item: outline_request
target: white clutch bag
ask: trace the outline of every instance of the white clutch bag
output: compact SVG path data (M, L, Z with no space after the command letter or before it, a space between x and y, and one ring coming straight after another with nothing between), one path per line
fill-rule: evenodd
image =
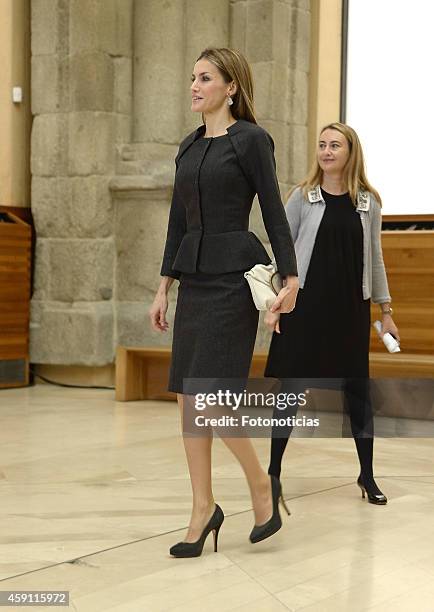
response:
M273 263L268 265L260 264L255 265L252 269L243 274L249 285L256 308L260 311L268 310L274 302L277 295L282 287L282 280L280 275L277 271L276 267Z

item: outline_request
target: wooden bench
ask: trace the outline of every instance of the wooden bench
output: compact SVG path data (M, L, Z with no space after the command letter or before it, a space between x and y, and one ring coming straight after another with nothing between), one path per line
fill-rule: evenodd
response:
M171 352L170 348L155 348L125 347L119 346L117 350L116 367L116 401L161 400L176 400L176 395L166 390L169 370ZM385 352L380 353L372 352L370 358L371 376L378 378L392 377L401 378L428 378L434 376L434 356L401 353L392 355ZM250 377L255 378L262 377L267 356L267 352L256 352L253 358Z
M434 301L434 231L382 231L383 253L389 281L390 290L393 297L394 319L400 330L403 348L403 353L389 355L373 329L371 335L371 351L370 356L371 376L379 378L393 377L402 378L425 378L434 376L434 334L433 323ZM116 364L116 397L119 401L153 399L174 399L175 395L166 391L170 359L170 348L118 347ZM261 352L254 355L250 376L256 378L262 377L266 359L266 352ZM372 322L379 316L379 307L372 304L371 313Z

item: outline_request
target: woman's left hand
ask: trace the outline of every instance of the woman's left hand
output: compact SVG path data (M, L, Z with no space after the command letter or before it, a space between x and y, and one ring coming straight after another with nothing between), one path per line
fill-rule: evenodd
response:
M400 338L399 334L398 329L390 315L383 315L382 318L382 327L381 331L382 335L388 332L394 336L398 342L400 342Z
M286 276L286 283L280 291L270 309L271 313L290 313L294 309L299 288L299 281L297 276Z
M267 310L264 317L264 323L270 332L275 332L279 334L280 334L280 314L278 313L274 313L269 310Z

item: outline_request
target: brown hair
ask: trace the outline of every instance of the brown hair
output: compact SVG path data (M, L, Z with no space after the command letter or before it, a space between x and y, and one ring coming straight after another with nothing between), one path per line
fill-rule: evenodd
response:
M246 59L240 52L227 48L221 48L209 47L202 51L197 60L206 59L215 65L218 69L227 83L234 81L237 87L236 93L232 96L233 104L230 108L233 116L237 119L243 119L253 123L257 123L254 112L253 93L253 80L250 67Z
M357 134L354 129L347 125L339 122L334 122L323 127L320 132L320 136L325 130L330 129L336 130L343 134L348 143L349 149L349 157L344 170L344 179L351 199L356 205L357 194L359 190L364 190L370 192L375 198L381 207L381 198L378 192L369 182L366 175L363 152L361 144ZM307 192L322 182L323 172L318 162L316 157L311 169L305 178L299 185L302 188L303 194L307 199Z

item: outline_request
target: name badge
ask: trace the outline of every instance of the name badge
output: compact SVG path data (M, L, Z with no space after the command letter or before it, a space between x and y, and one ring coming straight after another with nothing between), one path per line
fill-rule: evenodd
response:
M359 191L357 195L357 211L368 212L370 207L370 194L367 192L363 191Z
M319 185L316 186L316 187L308 191L308 199L310 203L315 203L323 201L321 190Z

